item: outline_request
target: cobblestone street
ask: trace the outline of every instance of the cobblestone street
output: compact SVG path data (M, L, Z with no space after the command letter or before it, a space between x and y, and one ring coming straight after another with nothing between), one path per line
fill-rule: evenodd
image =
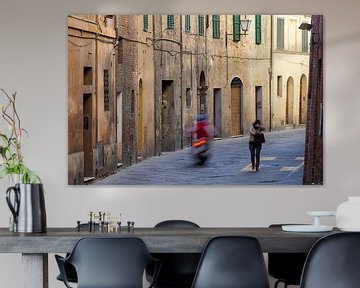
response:
M117 173L96 181L92 185L103 185L150 184L154 185L165 184L206 184L251 185L255 184L260 185L276 184L291 185L302 185L304 155L305 129L296 129L269 133L265 133L266 143L262 146L260 171L256 172L251 169L250 158L248 144L248 136L236 138L215 141L212 146L211 153L211 157L205 166L196 166L191 156L189 147L181 151L164 153L160 156L152 157L134 165L121 170Z

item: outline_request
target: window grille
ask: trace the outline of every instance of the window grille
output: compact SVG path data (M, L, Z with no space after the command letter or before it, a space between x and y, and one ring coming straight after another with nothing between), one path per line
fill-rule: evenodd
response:
M103 79L104 93L104 111L109 111L110 109L109 110L110 99L109 94L110 90L109 83L109 73L108 69L104 69Z

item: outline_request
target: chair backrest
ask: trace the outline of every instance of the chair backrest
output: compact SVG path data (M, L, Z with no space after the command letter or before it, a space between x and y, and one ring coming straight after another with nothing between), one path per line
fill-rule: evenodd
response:
M154 228L200 228L200 226L193 222L186 220L167 220L165 221L160 222L154 226L156 227Z
M260 245L256 238L244 236L221 236L210 239L202 255L196 275L192 287L193 288L268 288L269 284L265 264Z
M333 234L322 238L316 242L310 251L307 260L306 260L300 287L305 288L356 288L360 287L360 232L349 232L347 233L343 233Z
M143 288L143 274L145 269L153 260L149 253L145 244L141 239L135 238L82 238L77 243L67 260L70 263L75 267L78 279L78 288L86 287L117 288Z
M193 280L201 255L200 253L163 253L159 254L156 254L156 258L162 259L162 267L158 277L157 286L162 287L167 287L176 285L180 287L185 286L189 288ZM169 228L173 229L180 228L200 228L200 226L193 222L186 220L168 220L157 223L154 228Z
M300 283L301 276L306 258L308 253L268 253L268 271L269 275L286 283L290 285L299 285ZM289 224L271 224L268 228L281 228L282 225L291 225Z

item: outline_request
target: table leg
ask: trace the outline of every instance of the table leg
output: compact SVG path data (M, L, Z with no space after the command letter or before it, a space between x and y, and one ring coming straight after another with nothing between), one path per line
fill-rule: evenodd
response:
M48 254L38 254L22 253L22 262L23 284L23 288L48 288Z

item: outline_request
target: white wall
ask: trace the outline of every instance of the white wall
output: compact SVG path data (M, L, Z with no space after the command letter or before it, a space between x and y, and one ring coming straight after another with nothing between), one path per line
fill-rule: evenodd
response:
M0 86L10 92L17 91L19 108L24 126L31 134L24 144L24 153L27 162L42 178L46 188L48 226L73 226L78 219L85 220L88 210L101 210L124 213L123 219L136 221L136 226L151 226L164 218L185 218L193 220L203 226L266 226L274 222L304 222L312 220L306 215L306 210L333 210L349 195L360 195L358 187L360 157L358 150L360 143L359 123L360 119L360 98L358 85L360 74L360 31L358 17L360 2L356 0L317 0L288 1L284 0L260 1L230 0L226 2L211 0L154 1L138 0L134 1L118 0L0 0ZM325 20L325 111L325 185L321 187L221 186L175 186L67 187L67 15L71 13L101 13L106 14L148 13L209 13L232 14L237 8L240 14L325 14ZM20 256L1 254L0 259L0 271L1 287L20 287ZM5 190L8 185L7 180L1 180L0 186L3 196L0 202L0 226L8 225L8 209L5 203ZM54 278L57 272L52 254L49 258L50 264L50 287L62 287ZM329 223L336 224L332 219Z

